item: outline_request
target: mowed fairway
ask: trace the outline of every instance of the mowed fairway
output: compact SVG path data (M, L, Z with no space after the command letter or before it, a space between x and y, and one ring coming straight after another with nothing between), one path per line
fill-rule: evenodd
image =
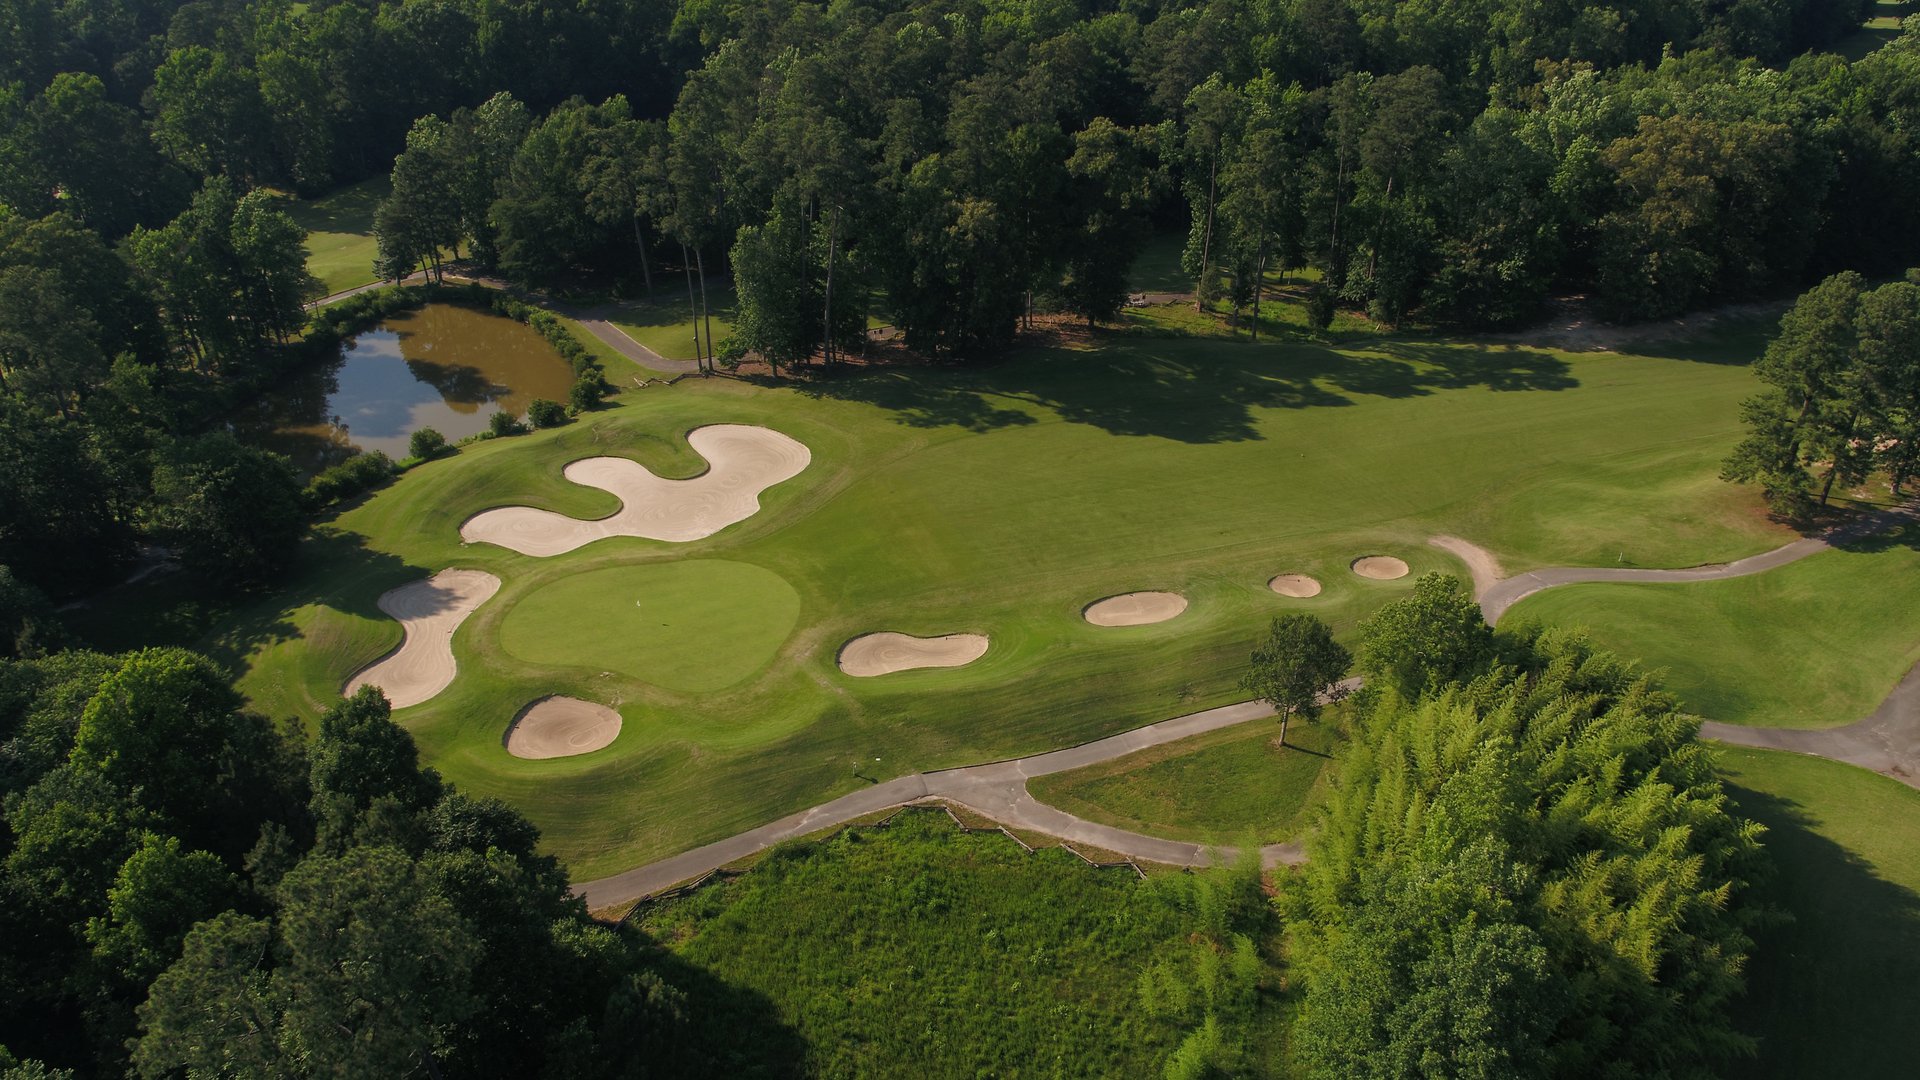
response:
M522 597L501 620L500 643L506 653L534 665L616 671L668 689L697 692L719 690L743 680L769 661L794 627L800 608L799 594L781 578L756 566L721 560L690 561L612 566L560 578Z
M373 607L379 592L449 565L489 570L505 584L453 637L461 674L441 696L400 714L434 765L469 792L504 797L530 814L578 881L595 878L760 824L882 778L1051 749L1233 700L1250 644L1276 613L1313 611L1343 631L1429 570L1464 571L1426 539L1446 531L1488 546L1512 569L1630 559L1642 565L1684 565L1751 554L1787 538L1753 511L1753 495L1714 479L1753 383L1743 365L1387 340L1354 349L1145 336L1107 336L1101 348L1034 350L976 370L932 368L849 376L792 390L715 378L627 392L616 407L553 431L477 444L418 469L342 516L308 551L296 584L233 622L211 645L235 666L254 705L273 715L317 716L352 672L394 646L400 630ZM705 468L683 435L705 423L761 424L804 442L813 456L805 472L762 493L759 514L691 544L615 537L548 560L458 541L461 522L488 507L524 504L589 518L615 512L613 496L563 480L566 462L593 455L624 454L664 477L691 477ZM787 634L767 592L685 589L686 602L725 608L698 638L648 644L632 625L635 589L558 584L591 572L715 559L757 568L791 585L799 612ZM500 735L518 707L547 693L618 704L625 723L614 746L582 757L524 762L505 753ZM844 641L878 629L917 635L988 634L992 648L968 666L852 679L833 663ZM1137 589L1179 592L1190 604L1180 618L1153 626L1096 628L1080 615L1090 601ZM1413 575L1397 581L1362 580L1347 565L1367 553L1405 559ZM1265 583L1279 572L1313 574L1326 588L1310 600L1279 597ZM686 672L702 663L752 670L734 683L688 683ZM527 604L551 638L537 655L513 623ZM582 654L561 664L563 634Z
M1785 752L1728 748L1721 750L1723 769L1740 812L1768 826L1764 841L1776 865L1776 876L1761 886L1760 897L1790 915L1792 920L1759 930L1746 1000L1735 1004L1744 1029L1763 1040L1758 1060L1731 1068L1732 1076L1795 1078L1825 1076L1874 1080L1915 1075L1911 1034L1920 1028L1920 985L1913 976L1920 963L1920 829L1920 793L1898 782L1851 766Z
M1502 624L1531 620L1549 624L1585 625L1598 643L1653 668L1666 668L1665 684L1693 711L1714 720L1752 726L1830 728L1869 716L1920 657L1920 525L1860 541L1761 574L1722 581L1675 584L1585 584L1549 590L1522 601L1509 612Z
M321 281L328 295L377 281L373 266L378 249L372 230L375 207L392 191L388 177L380 176L341 188L315 200L292 200L284 207L299 226L307 231L308 271Z

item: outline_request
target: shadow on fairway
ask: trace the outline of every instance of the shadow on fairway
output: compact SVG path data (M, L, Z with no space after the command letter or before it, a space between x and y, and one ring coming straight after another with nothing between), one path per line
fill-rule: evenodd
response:
M1911 977L1920 961L1920 894L1878 876L1873 867L1851 851L1814 831L1799 802L1729 783L1726 787L1742 814L1764 823L1769 830L1763 841L1776 863L1775 877L1761 885L1752 899L1784 909L1792 920L1759 929L1748 971L1748 991L1732 1008L1740 1028L1762 1040L1758 1059L1729 1066L1732 1077L1912 1077L1912 1052L1906 1034L1920 1029L1920 988Z
M1192 444L1260 439L1255 410L1348 406L1359 396L1408 398L1445 390L1481 388L1503 391L1556 391L1578 386L1564 360L1541 350L1495 345L1448 345L1385 340L1347 351L1302 344L1253 346L1165 338L1149 340L1116 339L1095 350L1038 349L968 368L922 368L815 377L799 385L800 393L869 404L895 412L898 422L915 427L958 427L980 432L1035 423L1038 409L1119 435L1154 436Z

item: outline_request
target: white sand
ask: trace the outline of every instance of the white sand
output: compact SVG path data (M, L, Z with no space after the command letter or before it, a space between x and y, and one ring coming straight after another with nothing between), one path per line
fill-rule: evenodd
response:
M428 579L391 590L378 598L379 609L401 622L405 637L395 651L357 673L347 684L346 693L352 694L365 684L381 688L395 709L422 703L446 689L457 671L450 643L456 628L478 607L497 592L501 583L498 577L480 570L443 570Z
M1083 611L1083 617L1091 624L1104 627L1120 627L1146 625L1167 621L1181 614L1188 606L1187 598L1177 593L1146 591L1112 596L1088 605Z
M842 647L838 659L839 666L847 674L858 677L870 677L919 668L963 666L977 659L987 651L990 641L985 635L962 633L929 638L920 638L895 632L878 632L853 638Z
M547 696L534 701L520 711L505 733L504 744L509 754L526 759L546 759L586 754L603 748L612 743L621 730L622 721L618 712L605 705L565 696Z
M631 459L599 456L570 463L563 472L569 481L609 491L623 502L622 508L610 517L587 522L549 511L520 506L492 509L471 517L460 529L464 541L493 543L527 555L544 557L562 554L602 538L632 536L683 543L707 537L758 512L760 492L801 473L811 461L805 445L770 428L720 423L695 429L686 436L690 447L709 462L708 472L687 480L665 480Z
M1409 567L1405 562L1397 558L1386 556L1370 556L1357 559L1351 564L1352 571L1362 577L1377 580L1391 580L1401 578L1409 574Z
M1322 590L1321 583L1314 578L1304 574L1290 573L1275 576L1268 583L1272 591L1280 595L1295 598L1308 598L1318 595Z

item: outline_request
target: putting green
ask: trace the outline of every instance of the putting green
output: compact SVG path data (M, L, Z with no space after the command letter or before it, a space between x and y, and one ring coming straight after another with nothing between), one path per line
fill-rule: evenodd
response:
M793 631L800 611L800 596L782 577L757 566L733 561L701 560L608 567L561 578L526 595L505 614L500 627L500 645L508 654L532 664L559 667L586 667L622 673L653 685L685 692L710 692L737 684L765 666Z

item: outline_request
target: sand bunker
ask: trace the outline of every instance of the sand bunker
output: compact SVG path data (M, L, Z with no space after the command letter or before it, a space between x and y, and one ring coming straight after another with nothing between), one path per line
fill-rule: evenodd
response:
M378 598L379 609L401 622L405 636L398 649L354 675L345 688L350 695L364 685L379 686L395 709L422 703L438 694L452 682L456 668L450 642L455 630L475 609L496 593L501 584L498 578L480 570L443 570L428 579L391 590Z
M1409 567L1405 562L1397 558L1386 556L1368 556L1356 560L1350 565L1353 572L1362 577L1377 580L1391 580L1405 577L1409 572Z
M1145 625L1167 621L1181 614L1188 606L1187 598L1177 593L1148 591L1123 594L1105 598L1087 606L1083 611L1083 617L1091 624L1104 627L1119 627Z
M505 734L504 743L509 754L526 759L546 759L586 754L603 748L612 743L621 730L621 717L617 711L605 705L565 696L547 696L532 702L517 715Z
M930 638L920 638L895 632L879 632L853 638L842 647L837 661L842 671L855 677L870 677L919 668L942 668L963 666L977 659L987 651L990 640L984 635L963 633Z
M1278 575L1271 579L1268 584L1272 591L1280 595L1295 598L1308 598L1318 595L1322 590L1321 583L1314 578L1304 574L1291 573Z
M506 507L485 511L469 519L460 530L464 541L492 543L534 557L556 556L608 536L635 536L673 542L688 542L706 537L759 511L759 493L802 472L811 460L806 446L781 433L759 426L720 424L696 428L686 436L690 447L710 463L708 472L688 480L664 480L633 460L611 457L588 458L568 464L563 475L572 482L605 490L622 500L622 510L604 519L585 521L530 507Z

